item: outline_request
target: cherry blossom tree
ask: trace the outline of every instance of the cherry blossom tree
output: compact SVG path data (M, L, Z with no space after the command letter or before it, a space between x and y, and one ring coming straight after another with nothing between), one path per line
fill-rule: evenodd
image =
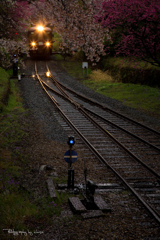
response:
M26 0L19 1L9 0L1 0L0 5L0 38L4 38L12 39L17 38L18 33L19 33L23 32L26 25L29 17L30 17L30 10L31 12L30 6Z
M13 54L17 52L18 48L20 48L26 51L27 51L25 43L25 28L29 21L30 17L31 10L30 5L28 2L29 1L2 0L1 0L0 5L0 65L6 69L10 67L12 63L13 55Z
M25 29L26 23L29 27L32 23L36 23L40 22L44 24L51 23L54 27L54 31L56 31L61 35L62 41L62 48L69 48L70 52L74 53L76 49L76 51L83 51L88 59L94 63L99 61L101 56L105 54L103 42L104 38L109 38L108 32L108 28L104 28L98 23L96 23L94 17L97 12L97 8L93 0L39 0L35 1L5 0L1 0L8 4L3 5L4 9L3 13L7 12L6 16L7 16L6 20L7 22L6 27L0 36L0 41L1 45L0 52L4 56L3 60L4 59L11 54L10 53L14 51L10 51L16 48L16 41L13 49L13 41L20 40L23 41L23 34ZM0 25L5 26L5 22L0 18ZM6 44L7 41L12 41L10 44ZM23 47L23 43L20 45ZM9 51L9 46L11 47Z
M95 22L94 16L96 12L96 6L93 1L88 0L45 0L37 9L37 14L34 16L39 16L40 12L43 20L46 18L49 21L54 25L54 30L60 34L62 38L62 49L67 49L74 54L75 50L80 50L84 52L87 58L93 62L97 62L100 60L100 56L105 54L103 42L105 35L107 38L109 37L107 28L103 28L100 24Z
M99 13L95 16L96 22L99 22L105 28L109 29L111 37L110 44L115 44L116 54L139 57L144 60L149 62L154 65L160 66L160 0L109 0L107 1L98 2L99 6ZM105 50L109 52L110 48L108 45ZM118 37L118 39L114 38Z

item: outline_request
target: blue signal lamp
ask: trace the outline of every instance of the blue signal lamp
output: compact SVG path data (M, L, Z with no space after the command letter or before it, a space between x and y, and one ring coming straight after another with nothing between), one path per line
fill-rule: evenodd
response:
M70 136L69 135L68 140L67 142L69 146L73 146L75 143L75 141L74 136Z

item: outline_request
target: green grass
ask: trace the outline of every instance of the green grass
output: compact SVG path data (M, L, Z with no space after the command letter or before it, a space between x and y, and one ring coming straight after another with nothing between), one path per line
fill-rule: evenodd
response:
M97 92L111 98L116 99L122 102L124 105L132 107L143 111L151 115L154 115L160 118L160 89L147 86L143 85L134 84L126 83L119 83L115 82L113 78L106 72L105 73L101 71L93 71L88 80L82 81L84 82L82 83L91 88Z
M110 76L108 71L97 70L93 70L89 69L89 77L87 78L83 76L82 67L82 62L78 61L74 61L69 59L66 61L62 61L60 63L71 76L76 78L82 82L83 84L97 92L111 98L121 101L125 105L143 111L149 115L154 116L160 119L160 89L155 87L151 87L144 85L118 82L118 80ZM118 64L130 65L130 61L120 58L116 58L115 64L120 65ZM143 67L149 68L157 68L143 62L139 62L138 68ZM138 63L132 62L132 68Z
M68 201L68 194L59 195L55 202L49 197L42 197L36 200L33 192L28 193L25 189L21 188L21 180L23 177L23 169L29 164L28 160L28 156L24 156L23 153L21 143L23 136L26 134L21 127L19 119L22 114L29 114L23 108L21 99L17 85L19 80L10 79L10 92L8 102L8 104L4 106L0 114L0 227L0 234L3 238L3 233L2 229L13 229L18 231L22 231L29 228L32 228L32 221L35 231L35 224L40 224L41 227L43 227L43 223L49 224L52 219L53 215L60 215L61 211L61 206ZM8 74L2 75L7 78L3 81L4 85L8 85Z
M34 216L38 213L38 207L31 203L30 202L26 197L22 196L22 194L14 193L10 193L12 194L8 194L4 195L0 194L0 210L1 216L0 220L1 226L3 229L9 229L22 230L26 228L24 223L25 219L29 217Z
M10 89L8 101L7 105L4 105L1 113L0 114L0 177L0 217L1 215L0 221L2 229L7 229L11 228L18 229L25 229L25 223L24 225L25 218L36 214L38 210L37 206L31 203L27 195L21 193L19 189L19 179L22 175L22 164L23 160L21 154L21 150L17 147L14 152L11 148L20 142L25 133L22 130L18 120L21 113L25 112L22 106L22 103L17 86L18 82L19 81L11 79L10 82ZM1 77L1 83L3 83L4 87L3 91L0 92L0 96L3 97L5 87L8 92L8 75L3 69ZM1 235L4 233L0 231Z
M149 69L159 69L159 67L153 65L147 62L140 60L132 58L126 57L127 58L121 57L106 57L108 58L104 58L103 62L104 68L108 68L107 67L108 64L114 66L122 67L126 68L124 67L129 67L134 69L138 68Z
M59 35L55 32L54 31L54 35L53 42L54 40L53 45L53 51L59 51L59 47L61 42L62 42L61 36Z
M158 86L160 87L159 81L160 71L160 67L154 66L149 63L146 62L138 59L119 57L106 57L108 58L104 58L102 62L104 70L108 70L113 77L114 75L115 81L119 82L128 83L140 84L145 85L157 87Z
M0 68L0 110L2 109L4 105L2 101L4 100L7 94L8 89L9 85L9 76L8 74L4 69Z
M69 57L66 61L61 61L61 64L65 69L68 73L69 74L73 77L75 77L80 80L82 80L86 77L84 76L86 73L85 71L83 74L82 63L81 61L77 61L73 60L71 61ZM91 70L89 67L88 70L88 76L91 72Z
M22 104L22 102L20 96L18 92L18 87L16 86L17 82L17 80L11 80L10 83L10 93L7 106L6 107L5 111L10 111L8 112L16 110L19 112L23 112L24 110Z
M0 87L1 85L0 90L0 96L1 96L4 89L6 89L8 81L9 76L7 72L3 69L0 67Z

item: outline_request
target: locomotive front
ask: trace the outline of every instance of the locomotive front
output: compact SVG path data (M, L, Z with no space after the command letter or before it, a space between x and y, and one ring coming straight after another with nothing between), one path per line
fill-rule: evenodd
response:
M31 57L46 56L50 56L52 53L52 32L51 28L47 27L43 27L41 24L40 26L32 27L28 30L29 49L30 55Z

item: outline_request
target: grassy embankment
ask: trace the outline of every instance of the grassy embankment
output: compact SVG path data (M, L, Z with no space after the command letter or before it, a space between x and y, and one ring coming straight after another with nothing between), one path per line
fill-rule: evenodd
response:
M149 64L145 64L144 62L130 62L129 60L125 60L121 58L111 58L104 60L103 65L105 70L101 70L97 69L98 70L89 69L89 74L88 78L84 78L82 72L82 62L75 60L67 59L67 61L63 61L60 57L56 59L58 59L69 74L79 79L83 84L99 93L111 98L116 99L120 101L125 105L142 111L152 116L154 116L160 119L160 89L157 87L152 87L145 85L143 85L136 83L138 77L145 82L146 74L151 73L155 73L160 75L160 70L158 67L154 67ZM115 71L111 76L109 68L107 71L107 65L112 67L112 72ZM153 80L153 76L150 80L152 82ZM125 83L121 82L125 79ZM136 82L135 84L128 82Z
M59 215L61 211L61 206L63 202L67 202L67 198L66 194L62 195L56 195L58 196L57 200L53 201L50 197L46 198L40 196L36 199L34 199L34 193L32 192L28 193L21 185L21 179L23 179L24 169L29 167L29 156L24 156L23 153L21 142L24 137L26 133L22 128L23 128L20 121L20 117L24 114L28 114L26 110L23 109L22 102L17 85L17 80L10 79L10 86L8 102L4 104L3 100L7 95L9 84L9 75L0 67L0 86L1 84L0 99L1 108L0 115L0 239L4 239L10 236L12 238L14 234L12 233L8 236L7 230L4 234L3 229L13 229L18 232L23 231L27 232L29 229L33 234L36 229L34 227L28 226L30 219L35 223L40 221L42 224L41 228L43 229L43 222L50 224L49 223L52 218L51 218L54 214ZM19 235L16 237L15 235L14 239L24 239L28 239L29 235L28 234L14 233Z
M24 162L19 148L17 147L16 151L13 151L15 144L19 142L25 133L21 129L18 119L19 115L24 112L19 95L17 94L17 90L14 83L14 80L11 80L10 85L10 89L9 93L8 104L6 105L2 103L3 97L7 95L8 88L9 84L9 76L4 70L0 68L0 77L1 89L0 94L1 98L0 105L1 103L0 122L0 216L0 235L3 240L3 229L24 229L24 216L27 217L37 213L37 208L31 203L28 198L24 193L20 191L20 186L18 180L21 176L22 168Z

